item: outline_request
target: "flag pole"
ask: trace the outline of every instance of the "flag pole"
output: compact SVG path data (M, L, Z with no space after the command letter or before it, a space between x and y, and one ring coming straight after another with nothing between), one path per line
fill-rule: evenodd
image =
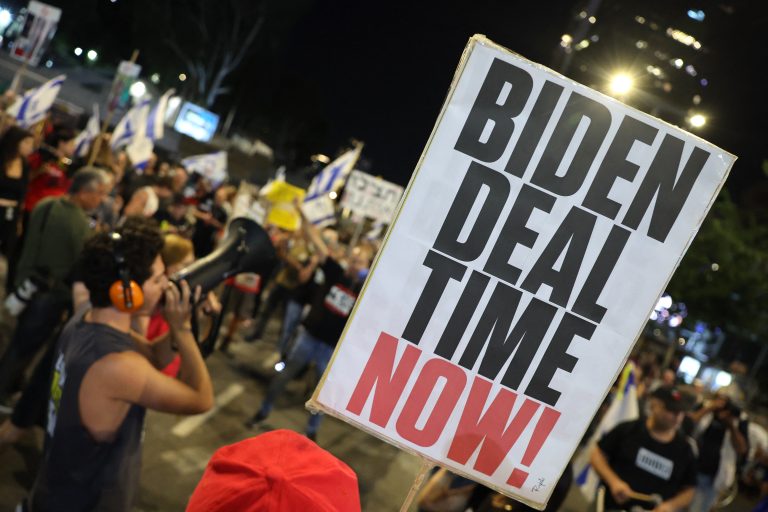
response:
M109 108L109 104L107 110L101 129L92 146L87 164L89 166L93 165L100 148L104 134L106 133L110 123L114 114L114 108ZM132 54L130 61L133 65L137 61L139 54L139 50L135 49ZM113 82L113 89L114 87L114 80ZM117 78L117 73L115 78Z
M430 471L434 466L431 462L424 458L421 458L421 465L407 496L400 509L400 512L407 512L411 506L417 494L424 482Z

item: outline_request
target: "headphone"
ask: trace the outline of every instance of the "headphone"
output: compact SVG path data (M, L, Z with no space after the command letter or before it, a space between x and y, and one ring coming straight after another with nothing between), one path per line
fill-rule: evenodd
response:
M113 253L118 270L119 279L110 286L109 295L113 306L121 312L132 313L140 309L144 303L144 298L142 289L137 282L131 279L129 270L122 251L122 246L123 240L121 235L117 232L112 231L109 235L113 243Z

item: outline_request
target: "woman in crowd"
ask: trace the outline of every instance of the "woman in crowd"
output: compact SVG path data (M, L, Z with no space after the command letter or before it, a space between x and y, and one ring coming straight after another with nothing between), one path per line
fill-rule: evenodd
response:
M23 128L12 126L0 139L0 163L2 170L0 177L0 252L8 258L13 252L19 235L19 215L27 190L29 170L27 159L34 149L34 139L31 133Z

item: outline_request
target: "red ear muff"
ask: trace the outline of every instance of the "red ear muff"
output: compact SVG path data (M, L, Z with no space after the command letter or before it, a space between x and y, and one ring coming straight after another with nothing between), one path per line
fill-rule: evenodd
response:
M120 311L128 313L132 313L140 309L144 303L144 298L142 289L135 281L131 280L126 288L122 280L117 280L111 286L109 292L110 299L114 307Z

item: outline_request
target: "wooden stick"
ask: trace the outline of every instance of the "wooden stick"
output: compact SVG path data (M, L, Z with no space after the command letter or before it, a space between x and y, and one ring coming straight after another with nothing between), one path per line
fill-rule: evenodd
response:
M400 512L407 512L429 473L433 466L432 462L422 458L421 465L408 494L403 504L400 509Z

